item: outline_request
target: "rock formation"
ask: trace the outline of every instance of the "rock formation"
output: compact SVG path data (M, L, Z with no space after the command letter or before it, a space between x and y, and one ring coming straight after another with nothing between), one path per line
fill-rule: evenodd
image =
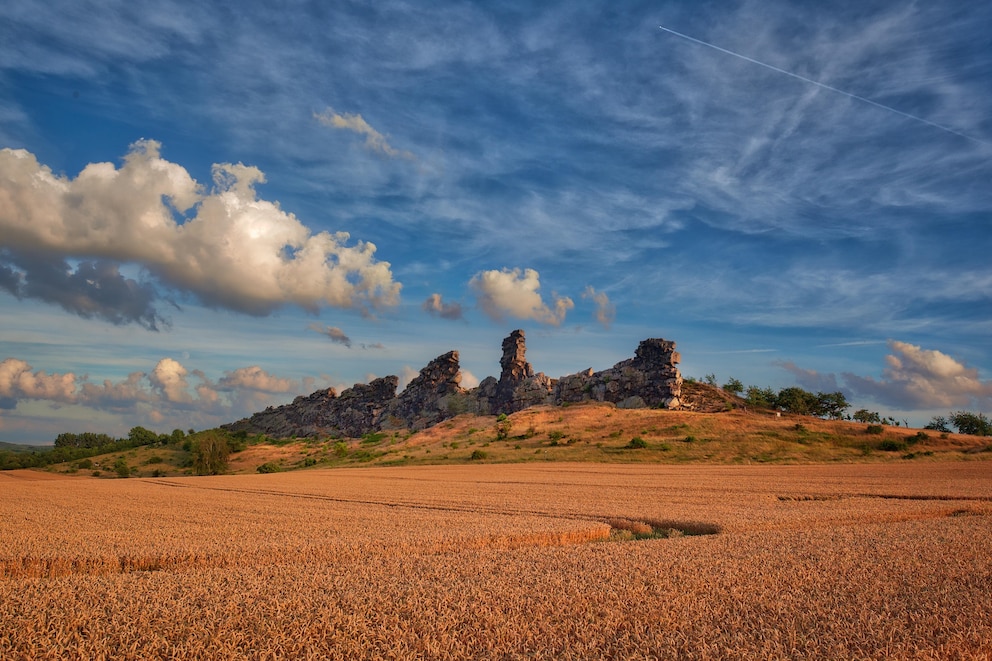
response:
M451 351L433 360L411 381L400 395L390 402L378 420L378 428L421 430L449 418L472 409L465 390L460 386L461 377L458 351Z
M542 373L535 374L531 365L526 360L526 348L523 330L515 330L502 342L501 375L489 400L489 411L493 414L510 413L541 404L551 403L553 381Z
M556 404L586 401L598 401L613 402L620 408L676 408L680 407L681 376L676 366L680 359L673 342L660 339L648 339L641 342L635 353L635 357L618 363L612 368L599 372L593 372L591 368L583 372L560 378L555 385L553 397Z
M526 360L525 336L522 330L515 330L503 341L500 378L487 377L473 390L462 389L458 351L452 351L432 360L397 397L398 377L389 375L366 384L357 384L338 395L330 388L297 398L290 404L270 408L223 427L230 430L264 434L275 437L310 437L333 436L356 437L384 429L423 429L462 413L489 415L514 412L540 404L560 404L587 401L611 402L622 408L679 407L682 379L676 366L679 361L674 342L656 338L641 341L633 357L598 373L590 369L555 380L535 371Z
M394 400L399 377L387 376L373 381L368 384L357 384L336 396L333 388L315 392L308 397L298 396L291 404L268 408L247 418L222 427L233 431L247 431L251 433L261 433L278 438L332 436L358 437L379 428L379 421L384 410Z

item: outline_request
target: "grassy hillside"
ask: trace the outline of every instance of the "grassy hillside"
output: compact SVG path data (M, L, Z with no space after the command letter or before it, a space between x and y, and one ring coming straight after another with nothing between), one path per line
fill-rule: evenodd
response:
M722 464L867 462L992 459L992 438L877 425L871 434L867 424L730 408L734 401L716 398L706 408L712 411L620 410L609 404L592 403L560 407L537 407L513 414L502 422L492 416L460 416L420 432L395 431L370 434L358 439L281 440L240 435L226 437L236 450L230 454L227 473L273 472L311 467L565 461L624 463L699 463ZM49 467L58 472L116 478L122 458L131 477L175 476L194 473L191 447L201 440L225 435L216 429L191 436L187 442L142 447Z

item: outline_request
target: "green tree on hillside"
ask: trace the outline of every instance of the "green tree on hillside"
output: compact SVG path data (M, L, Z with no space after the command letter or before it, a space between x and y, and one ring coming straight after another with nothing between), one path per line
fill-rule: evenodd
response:
M757 408L771 408L775 406L776 400L776 393L770 388L762 388L752 385L747 388L745 399L748 405Z
M741 381L735 378L731 377L723 386L723 390L727 392L735 394L739 394L744 391L744 387Z
M950 422L957 428L959 433L980 436L987 436L992 435L992 422L982 413L974 413L963 411L958 411L950 414Z
M227 470L230 448L226 439L216 434L206 434L192 443L193 467L194 473L198 475L219 475Z

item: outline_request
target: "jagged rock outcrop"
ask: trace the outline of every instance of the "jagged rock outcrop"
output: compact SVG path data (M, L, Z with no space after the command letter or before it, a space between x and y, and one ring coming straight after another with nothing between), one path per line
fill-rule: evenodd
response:
M390 402L380 417L378 427L382 429L404 429L421 430L456 415L476 409L464 389L460 386L461 378L458 351L451 351L433 360L411 381L400 395Z
M277 407L270 407L245 419L223 426L227 430L266 434L277 438L292 437L340 436L357 437L379 428L379 419L389 403L394 401L399 377L388 376L374 380L368 384L357 384L336 396L333 388L315 392L308 397L298 397L290 404Z
M535 374L530 363L526 361L526 348L524 332L516 329L502 342L501 374L494 391L488 402L489 413L497 414L504 413L509 414L535 405L551 403L553 381L542 373Z
M656 407L677 408L681 405L680 398L682 379L676 366L680 359L673 342L660 339L648 339L641 342L635 353L635 357L618 363L612 368L599 372L588 370L560 378L555 385L553 397L556 404L586 401L602 401L616 403L619 408L635 408Z
M534 371L527 359L524 332L516 329L503 341L500 378L487 377L473 390L462 389L458 351L451 351L431 361L397 397L398 376L388 376L344 390L339 396L330 388L297 398L290 404L270 408L224 427L233 431L245 431L279 437L359 436L385 429L423 429L462 413L486 415L516 412L535 405L595 401L612 402L621 408L679 407L682 378L676 366L680 359L673 341L650 339L641 342L633 357L598 373L590 369L555 380Z

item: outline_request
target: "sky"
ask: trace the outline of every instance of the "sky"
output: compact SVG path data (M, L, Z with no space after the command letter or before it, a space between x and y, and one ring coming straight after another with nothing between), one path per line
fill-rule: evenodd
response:
M193 2L177 0L8 0L0 5L0 441L49 444L62 431L124 434L136 424L161 432L209 428L329 386L339 389L393 373L405 384L433 357L458 349L466 387L499 372L500 342L513 328L526 330L529 362L552 378L630 358L641 340L657 336L677 342L684 377L844 393L851 404L918 425L955 410L992 412L992 7L989 3L848 1L636 2Z

